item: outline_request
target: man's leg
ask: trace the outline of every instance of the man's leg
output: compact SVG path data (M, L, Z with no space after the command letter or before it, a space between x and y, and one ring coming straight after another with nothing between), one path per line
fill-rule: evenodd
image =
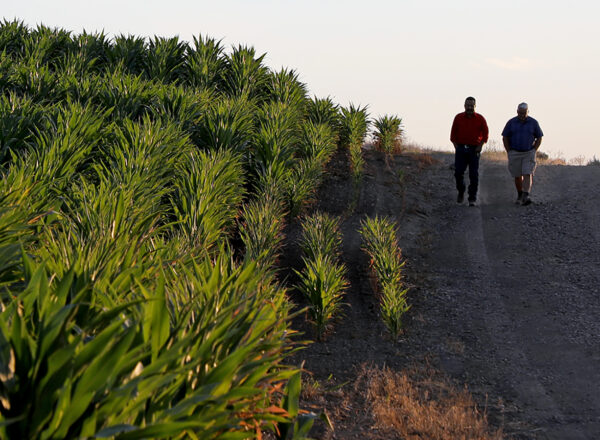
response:
M460 145L456 150L455 155L455 172L456 188L458 191L458 196L457 200L460 204L464 195L465 190L464 175L468 162L464 150L464 146Z
M531 189L532 183L532 175L530 174L526 174L524 175L523 176L523 186L522 184L523 190L522 201L521 201L523 205L528 205L532 203L530 197L529 199L529 194Z
M478 173L479 165L479 155L473 151L469 156L469 178L468 199L471 203L477 200L478 184L479 177Z
M530 194L532 186L533 180L533 179L531 174L526 174L522 176L522 191Z
M515 183L515 187L520 195L523 191L523 176L519 176L514 178Z

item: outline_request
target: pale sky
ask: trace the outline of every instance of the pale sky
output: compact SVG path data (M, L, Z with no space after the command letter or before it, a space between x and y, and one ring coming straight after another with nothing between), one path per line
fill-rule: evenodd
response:
M538 120L545 134L541 150L568 159L580 156L600 158L600 141L593 129L600 120L600 3L592 0L465 1L391 0L354 1L306 0L203 1L109 0L92 2L64 0L0 0L0 15L6 19L20 18L31 28L40 23L80 33L84 29L89 32L104 30L108 35L127 34L170 37L176 35L187 41L200 34L220 39L226 48L240 44L253 46L259 54L266 53L265 64L274 69L284 66L296 70L312 95L330 96L341 105L369 105L372 117L393 113L402 118L407 139L425 146L450 150L449 132L454 115L463 110L464 98L471 95L477 98L477 110L487 118L491 139L501 146L501 132L507 120L516 115L517 103L529 102L530 115Z

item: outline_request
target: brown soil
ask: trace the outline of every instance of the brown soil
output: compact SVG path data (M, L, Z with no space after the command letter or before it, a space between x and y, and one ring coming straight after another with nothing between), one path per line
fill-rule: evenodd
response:
M600 439L600 268L600 167L539 166L532 195L535 204L525 207L514 204L515 192L504 163L481 160L479 206L457 205L449 153L406 153L389 158L376 151L365 151L366 171L359 187L354 187L345 154L339 152L332 162L314 208L340 216L344 240L343 258L351 287L347 290L345 314L334 326L323 342L312 343L291 360L305 367L303 405L308 410L327 413L335 430L317 422L310 435L315 438L342 439L442 438L482 438L484 430L490 438L539 439ZM392 217L398 224L398 239L405 259L405 282L411 286L404 333L399 341L391 341L381 320L367 258L362 249L358 231L361 218L375 215ZM407 406L440 406L469 406L472 418L462 424L478 425L479 431L451 431L443 426L434 435L416 423L405 429L398 428L398 420L410 423ZM382 393L391 403L399 392L393 386L370 388L381 375L396 375L397 383L413 382L406 390L416 390L414 403L398 403L396 409L405 415L392 418L393 407L381 409ZM288 285L295 283L291 268L301 269L300 256L296 244L301 226L296 222L288 226L282 273ZM309 338L314 336L302 315L293 324ZM306 304L292 289L290 298L301 307ZM474 399L462 398L464 386ZM427 417L444 418L432 412Z

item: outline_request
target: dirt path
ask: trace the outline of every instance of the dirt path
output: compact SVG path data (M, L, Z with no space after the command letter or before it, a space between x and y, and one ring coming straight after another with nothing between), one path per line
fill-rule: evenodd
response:
M352 286L346 298L350 306L344 318L325 342L313 344L299 355L315 379L331 389L341 390L355 379L360 364L387 366L400 371L416 363L431 362L459 386L466 385L481 406L486 406L492 427L501 427L508 439L594 439L600 437L600 167L539 166L533 190L534 205L527 207L514 205L514 192L504 163L482 162L479 207L455 204L450 155L435 154L439 162L429 166L418 156L400 156L388 164L380 153L367 153L367 171L358 196L353 198L343 161L340 157L319 196L319 208L343 217L344 257ZM412 283L411 300L413 307L407 319L405 336L397 345L390 342L381 323L357 229L361 218L374 214L391 216L398 222L400 243L407 262L407 282ZM348 400L348 395L327 392L314 405L324 404L339 426L328 438L382 438L373 428L365 402ZM299 265L292 248L297 227L291 226L286 261L291 267ZM354 199L356 209L347 211Z
M464 354L441 353L442 365L451 375L465 380L472 389L502 398L508 407L505 431L524 438L587 439L600 438L600 285L600 243L598 233L600 214L600 169L588 167L543 166L538 169L534 189L536 205L525 207L512 204L514 194L504 164L482 163L481 205L478 209L440 204L437 211L444 233L437 234L430 261L438 269L431 275L440 296L462 299L458 302L450 299L444 326L450 338L465 342Z

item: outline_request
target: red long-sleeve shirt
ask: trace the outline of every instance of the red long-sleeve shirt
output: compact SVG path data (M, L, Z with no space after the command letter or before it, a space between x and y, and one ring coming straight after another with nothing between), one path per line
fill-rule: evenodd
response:
M450 139L453 143L469 145L478 145L483 142L484 143L488 141L489 130L485 119L482 115L475 113L470 117L466 116L466 112L462 112L455 116L452 126Z

